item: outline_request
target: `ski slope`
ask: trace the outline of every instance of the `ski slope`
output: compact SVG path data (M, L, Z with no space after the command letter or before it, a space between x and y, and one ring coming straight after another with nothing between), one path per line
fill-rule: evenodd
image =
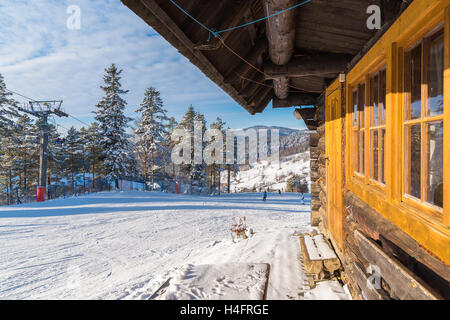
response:
M179 273L196 265L212 265L220 263L271 263L269 299L299 299L303 297L348 299L341 287L336 287L336 282L321 289L321 294L308 293L300 261L298 239L293 234L310 230L310 207L299 205L298 196L290 194L278 195L269 194L268 201L263 204L260 194L234 194L217 197L205 197L139 192L111 192L10 207L0 207L0 299L149 299L169 278L181 279ZM254 235L247 240L232 242L229 229L234 216L239 217L246 216L248 226L253 229ZM187 297L175 288L170 288L165 299ZM212 299L206 292L189 295L193 299Z

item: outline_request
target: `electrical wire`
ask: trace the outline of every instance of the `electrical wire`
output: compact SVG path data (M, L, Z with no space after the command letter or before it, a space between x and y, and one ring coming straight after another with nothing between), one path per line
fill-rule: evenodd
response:
M271 18L279 15L288 11L296 8L306 4L312 1L313 0L307 0L285 9L265 17L243 24L225 29L217 31L215 31L201 23L178 4L173 0L170 0L170 2L186 15L202 27L209 32L209 36L208 41L210 40L212 34L215 37L219 37L221 33L234 30L248 26Z

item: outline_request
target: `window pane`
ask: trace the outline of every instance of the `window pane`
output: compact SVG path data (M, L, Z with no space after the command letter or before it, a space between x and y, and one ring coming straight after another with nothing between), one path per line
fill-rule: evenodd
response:
M364 176L365 170L365 163L364 158L365 148L365 144L364 135L365 137L364 131L360 131L359 140L360 145L359 156L359 173L363 174Z
M415 125L407 126L405 128L405 138L406 146L405 154L406 158L405 160L406 164L405 168L406 178L406 182L405 189L406 193L417 198L421 199L421 189L420 187L421 183L420 179L421 167L421 127L420 123Z
M353 110L353 126L356 127L357 125L357 113L358 109L357 106L357 91L354 91L352 96Z
M378 103L379 99L378 94L378 76L375 76L375 77L371 79L371 104L373 107L372 118L371 122L373 126L377 126L379 123L379 112Z
M406 120L421 118L421 70L422 46L420 45L407 54L407 58L406 69L406 75L405 80L406 92L410 93L410 98L408 99L405 112L406 116Z
M427 137L428 135L427 148L428 173L427 184L427 202L443 208L443 121L436 123L431 123L427 125Z
M384 185L386 183L385 180L385 170L384 172L385 164L385 154L384 150L385 146L385 135L386 131L387 130L383 129L381 131L381 145L380 149L381 165L381 181Z
M444 63L444 44L443 37L441 34L436 40L432 41L430 49L429 74L429 78L427 112L427 116L431 116L438 115L443 113L443 85Z
M358 92L359 90L358 108L359 112L359 126L360 128L364 128L365 127L364 116L365 97L365 84L360 84L359 87Z
M378 181L378 174L379 166L378 159L379 161L378 136L378 130L373 130L372 132L371 130L372 150L372 159L371 178L374 180Z
M380 85L379 92L380 90L379 97L379 107L381 110L381 114L380 125L381 125L385 124L386 104L386 70L384 70L380 72Z

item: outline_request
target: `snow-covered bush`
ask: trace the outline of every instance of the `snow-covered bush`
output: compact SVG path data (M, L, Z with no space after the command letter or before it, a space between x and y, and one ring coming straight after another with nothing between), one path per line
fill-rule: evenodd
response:
M236 239L240 240L241 236L243 240L247 239L247 232L248 230L246 218L245 216L241 218L239 218L239 222L234 216L232 219L232 224L230 229L233 243L235 239L234 235L236 235Z

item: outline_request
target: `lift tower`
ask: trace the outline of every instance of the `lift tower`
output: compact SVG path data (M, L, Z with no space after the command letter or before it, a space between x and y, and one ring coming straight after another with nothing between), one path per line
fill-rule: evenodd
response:
M61 110L62 100L56 101L30 101L29 103L22 106L17 106L18 110L30 114L38 119L37 124L41 128L40 149L40 160L39 183L37 194L38 201L44 201L45 199L47 179L47 161L48 155L47 151L48 145L48 116L55 115L59 117L68 117L69 115Z

